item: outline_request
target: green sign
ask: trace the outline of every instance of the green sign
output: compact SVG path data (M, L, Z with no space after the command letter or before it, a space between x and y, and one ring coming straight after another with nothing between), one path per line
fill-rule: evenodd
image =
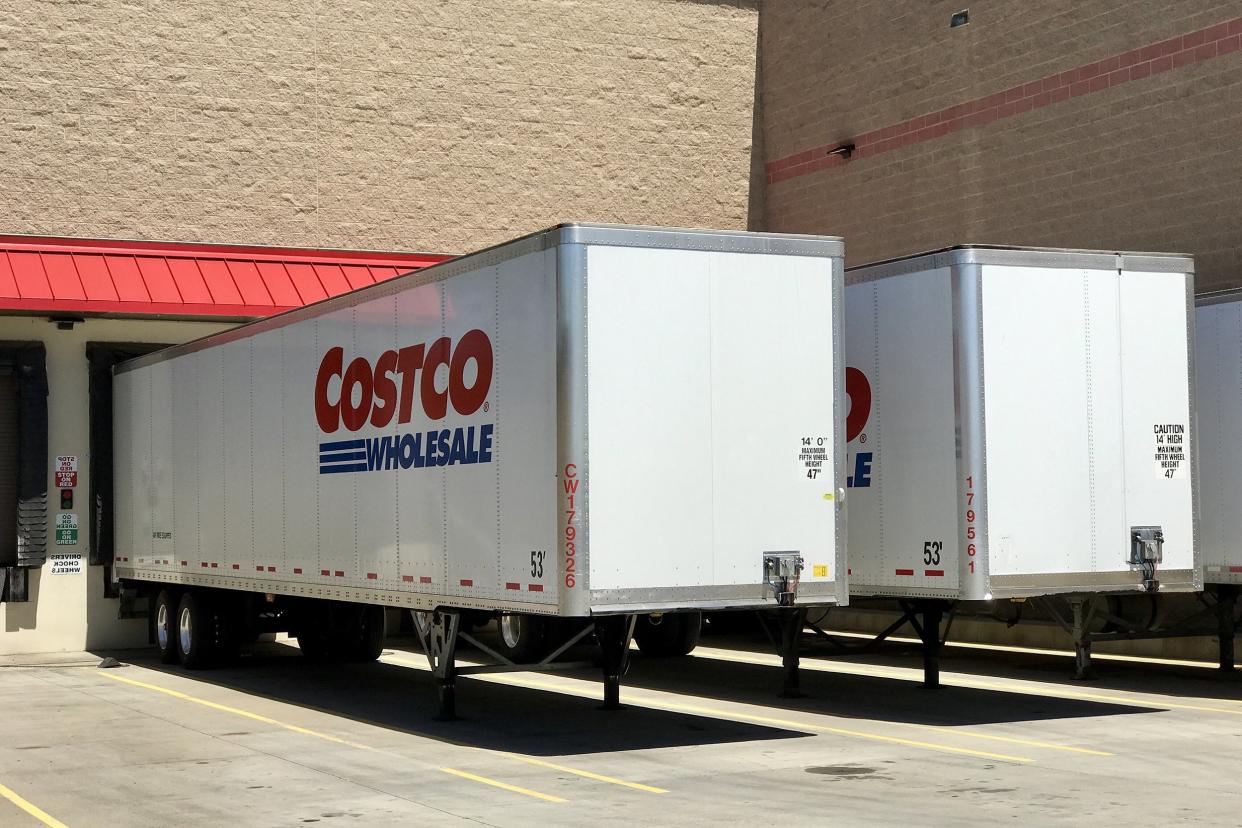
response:
M72 546L78 544L78 517L76 513L58 513L55 526L55 546Z

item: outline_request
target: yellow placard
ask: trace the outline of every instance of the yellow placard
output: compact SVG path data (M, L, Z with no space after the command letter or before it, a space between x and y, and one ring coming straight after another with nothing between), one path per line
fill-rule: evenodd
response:
M828 566L825 564L815 564L813 567L813 577L828 577Z

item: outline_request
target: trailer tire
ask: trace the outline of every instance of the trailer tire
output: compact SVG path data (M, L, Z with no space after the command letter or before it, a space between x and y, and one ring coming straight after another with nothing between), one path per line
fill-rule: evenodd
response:
M658 620L653 620L651 616L643 616L638 619L635 629L634 638L640 650L647 657L678 657L688 655L698 644L702 628L702 614L698 612L663 614Z
M210 606L210 600L203 595L191 590L185 592L180 599L177 615L177 647L182 665L189 669L203 669L211 665L215 655L215 618Z
M546 654L547 624L543 617L519 613L503 612L497 617L498 651L508 659L518 664L536 662Z
M362 608L346 654L348 660L356 662L374 662L382 655L386 634L386 612L384 607L375 605L367 605Z
M180 660L177 638L178 603L175 594L167 590L160 590L155 602L153 617L155 636L160 661L165 664L175 664Z

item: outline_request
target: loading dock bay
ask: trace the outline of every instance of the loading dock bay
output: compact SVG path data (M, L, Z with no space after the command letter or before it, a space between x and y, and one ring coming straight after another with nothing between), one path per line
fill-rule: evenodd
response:
M994 824L999 820L1157 824L1178 820L1237 825L1242 799L1234 770L1242 758L1242 678L1218 675L1209 665L1105 657L1096 682L1072 680L1072 654L947 646L940 690L925 690L917 657L884 655L803 661L803 699L779 699L780 661L759 639L714 635L687 660L634 659L622 693L624 712L600 712L596 671L552 675L521 673L462 678L459 722L435 722L434 682L414 639L395 639L378 664L312 665L284 642L261 645L236 666L202 673L162 665L148 652L116 653L123 666L100 670L96 653L0 660L0 699L10 712L0 757L0 825L305 825L309 824L514 825L778 823Z

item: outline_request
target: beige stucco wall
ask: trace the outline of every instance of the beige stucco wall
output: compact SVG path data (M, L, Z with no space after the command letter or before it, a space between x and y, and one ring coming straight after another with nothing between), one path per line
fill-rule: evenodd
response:
M747 218L758 19L757 0L545 0L311 3L259 0L211 2L0 0L0 232L448 252L465 252L567 219L745 229Z
M51 465L56 455L76 455L79 459L79 475L74 504L79 518L79 541L76 547L55 547L49 530L49 562L41 569L29 573L30 602L0 604L0 655L143 646L148 642L145 621L118 619L118 601L104 598L103 567L85 565L89 557L89 481L90 469L86 343L96 341L177 343L225 328L227 324L196 322L89 319L68 331L61 331L45 317L0 317L0 341L43 341L47 352L49 455L49 522L54 522L59 502ZM83 574L51 574L50 554L59 551L72 551L83 555Z

